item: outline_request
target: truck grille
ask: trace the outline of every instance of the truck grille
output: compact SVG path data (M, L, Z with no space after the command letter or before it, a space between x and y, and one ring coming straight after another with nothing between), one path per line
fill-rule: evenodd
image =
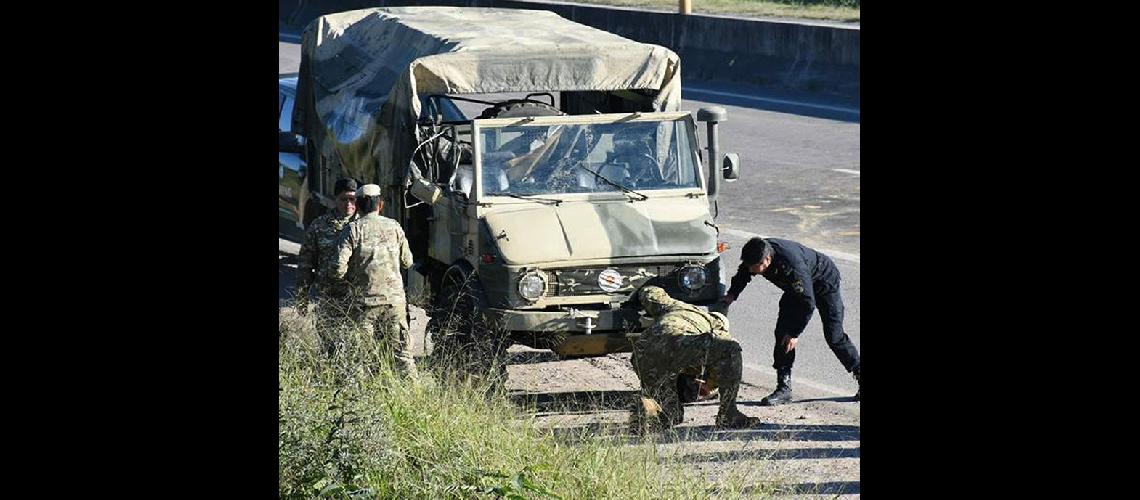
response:
M668 264L667 266L651 266L605 267L581 269L568 269L552 271L548 271L554 278L548 281L547 291L548 295L586 295L627 294L631 293L642 285L647 280L655 276L667 274L676 267ZM599 284L599 276L605 269L613 269L618 272L622 279L621 285L617 290L610 292L603 290Z

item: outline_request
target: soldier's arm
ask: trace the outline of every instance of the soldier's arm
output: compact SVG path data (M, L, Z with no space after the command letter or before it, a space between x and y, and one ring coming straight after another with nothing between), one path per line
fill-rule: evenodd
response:
M338 279L344 279L348 271L349 263L357 240L354 231L356 225L350 224L342 229L338 236L337 251L337 257L335 261L336 268L329 270L332 276Z
M397 224L396 229L400 246L400 258L401 264L404 269L408 269L412 267L413 263L413 257L406 237L401 227Z
M733 300L737 299L739 295L752 279L752 275L747 266L742 262L730 282L731 283L730 287L726 294Z

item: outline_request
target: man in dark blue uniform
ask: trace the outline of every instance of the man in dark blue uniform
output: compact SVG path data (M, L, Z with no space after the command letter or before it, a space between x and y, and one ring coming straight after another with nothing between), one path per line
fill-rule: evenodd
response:
M774 366L777 371L777 386L774 392L762 400L763 405L777 405L791 401L792 391L790 385L791 370L795 359L795 347L814 310L818 307L826 342L843 365L859 382L860 374L860 357L857 349L843 329L844 308L840 294L840 272L831 259L825 255L793 241L774 238L756 238L749 239L742 249L742 262L732 279L730 288L722 301L727 305L735 301L754 275L759 274L784 291L779 303L779 312L775 331ZM858 391L854 399L859 400L860 395Z

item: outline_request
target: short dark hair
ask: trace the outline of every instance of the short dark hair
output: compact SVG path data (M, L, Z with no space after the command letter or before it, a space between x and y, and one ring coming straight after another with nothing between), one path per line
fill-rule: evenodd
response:
M746 265L751 265L760 262L765 258L771 256L773 252L772 246L765 240L759 237L752 238L743 246L741 256L742 262Z
M381 200L381 196L365 196L357 199L358 210L366 214L370 213L376 210Z

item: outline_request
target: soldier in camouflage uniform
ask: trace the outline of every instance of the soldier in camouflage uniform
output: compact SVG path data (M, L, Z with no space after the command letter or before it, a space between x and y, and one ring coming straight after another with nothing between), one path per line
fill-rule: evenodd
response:
M339 238L334 269L329 271L336 277L346 279L349 283L353 315L365 332L394 350L397 367L409 375L415 375L416 368L409 343L409 330L406 301L401 270L411 268L413 261L408 242L400 225L395 221L380 215L383 204L380 187L374 184L361 186L357 193L360 205L361 215L342 230Z
M358 186L355 180L345 178L337 181L334 188L336 197L336 209L320 216L309 224L299 254L297 288L298 303L297 308L302 313L307 312L310 288L315 286L317 325L328 350L332 348L327 335L328 329L346 318L347 311L348 285L344 280L330 276L320 274L320 270L335 265L338 234L355 217L356 211L355 199Z
M742 371L741 347L728 333L728 319L719 313L708 313L695 306L672 298L660 287L647 285L638 292L638 298L647 315L655 318L655 322L634 345L633 364L642 385L642 400L635 408L635 426L665 427L678 424L683 421L683 408L677 391L679 375L683 372L699 372L703 370L719 384L720 407L716 419L716 426L738 428L754 426L759 420L745 415L737 409L736 402ZM656 418L652 413L660 411Z

